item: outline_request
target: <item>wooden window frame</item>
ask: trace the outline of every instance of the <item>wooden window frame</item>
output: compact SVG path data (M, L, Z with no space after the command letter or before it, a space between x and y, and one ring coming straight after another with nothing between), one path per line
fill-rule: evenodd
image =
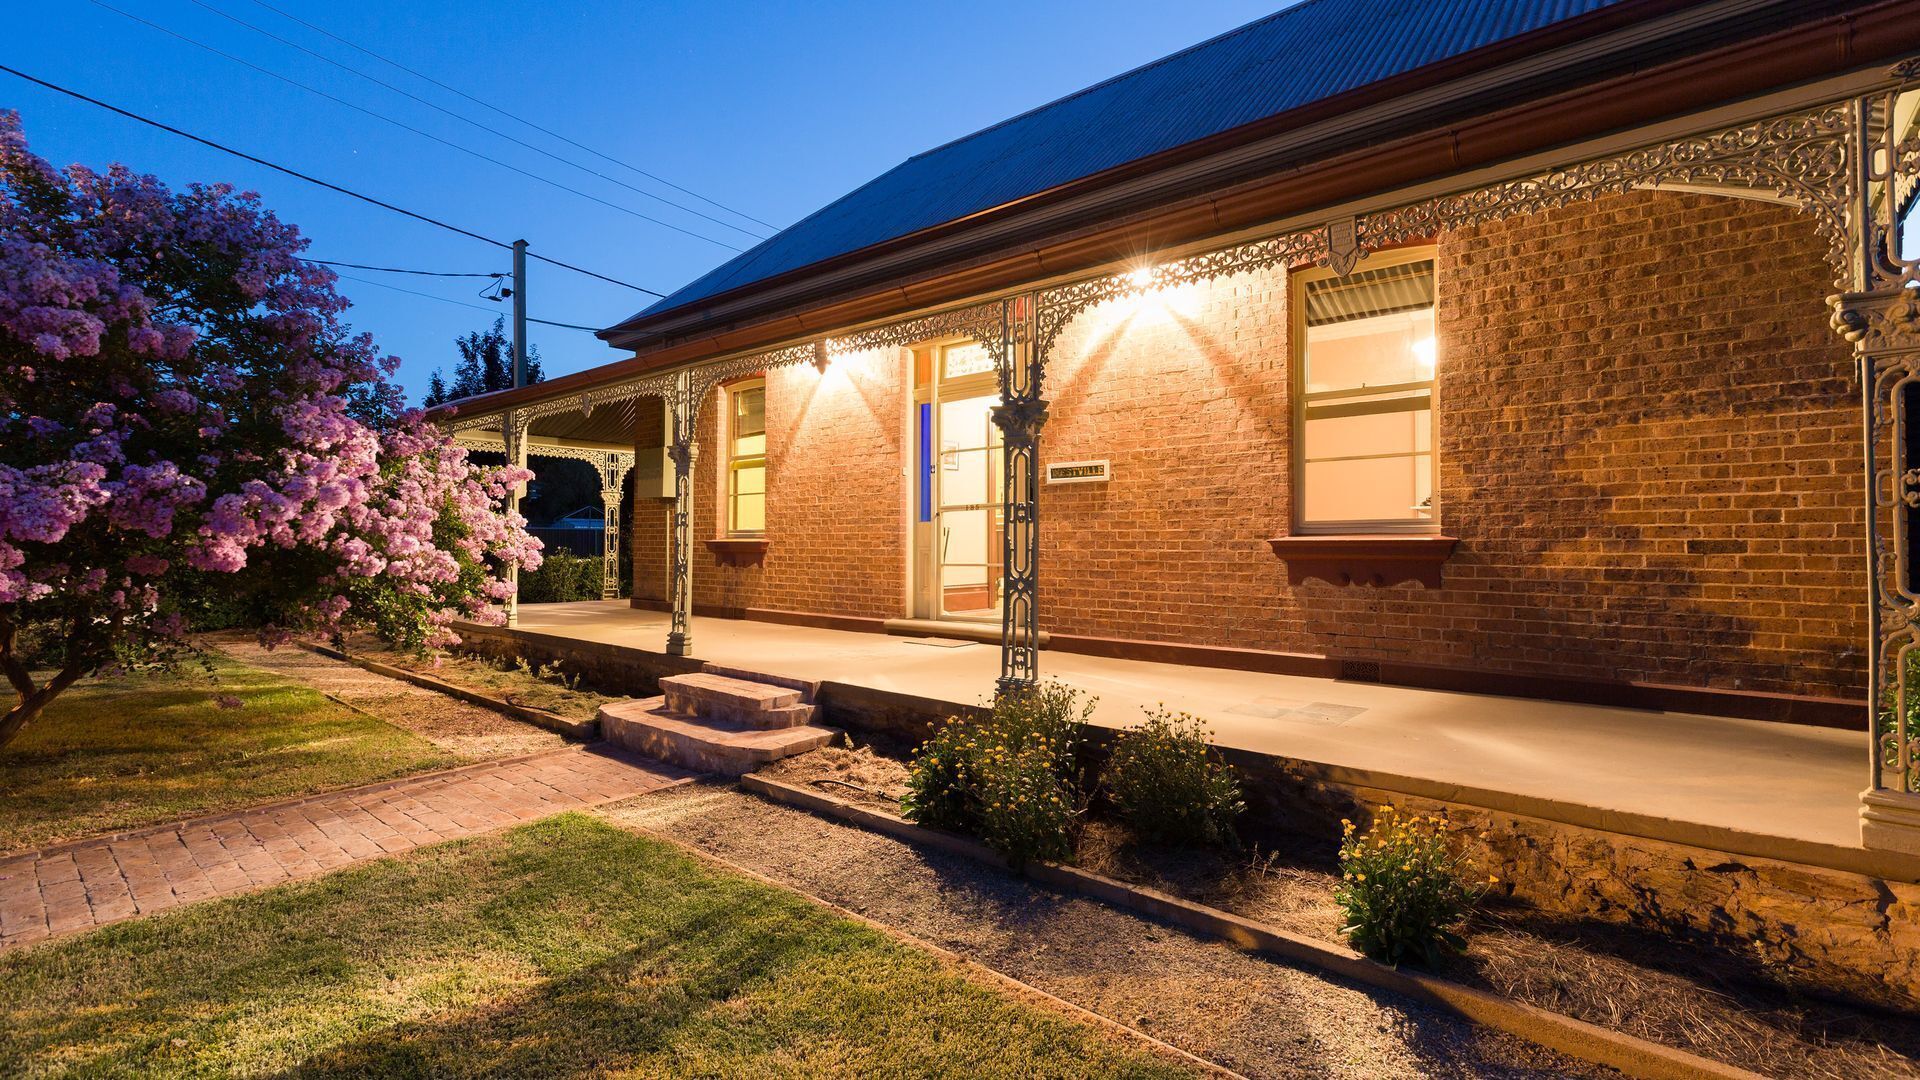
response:
M724 537L758 539L767 535L764 526L767 495L770 489L770 474L768 470L766 447L758 454L739 455L735 453L735 399L737 395L757 389L762 393L763 437L767 434L764 426L766 381L764 376L755 376L722 386L723 406L721 411L722 445L725 460L721 478L721 498L723 503ZM735 479L740 469L756 467L761 468L763 477L762 506L763 528L756 530L743 530L736 527L738 494L735 489Z
M1295 271L1289 279L1288 302L1291 313L1290 361L1292 428L1289 450L1291 466L1291 532L1297 536L1404 535L1417 537L1438 535L1441 530L1439 365L1442 358L1436 355L1434 376L1429 380L1369 388L1364 391L1332 391L1312 396L1315 402L1360 394L1384 394L1426 389L1433 441L1429 459L1432 511L1427 520L1394 519L1317 522L1306 519L1306 425L1309 403L1307 387L1307 322L1306 285L1315 281L1335 279L1341 276L1329 269L1314 267ZM1372 254L1361 268L1374 269L1424 262L1433 263L1436 315L1441 282L1437 246L1417 246Z

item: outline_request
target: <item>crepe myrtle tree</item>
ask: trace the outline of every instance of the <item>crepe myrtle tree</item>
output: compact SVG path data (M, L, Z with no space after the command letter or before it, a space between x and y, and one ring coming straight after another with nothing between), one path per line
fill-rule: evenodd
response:
M29 151L16 114L0 112L0 664L14 695L0 728L2 747L75 681L104 670L176 663L193 651L186 632L196 613L243 611L271 644L296 633L334 635L364 627L414 649L452 643L454 617L488 618L508 565L538 566L539 546L501 506L509 485L525 482L526 470L477 467L439 431L406 410L390 376L398 361L378 355L369 336L350 334L331 271L300 258L308 242L263 207L257 195L208 184L176 191L124 167L56 169Z

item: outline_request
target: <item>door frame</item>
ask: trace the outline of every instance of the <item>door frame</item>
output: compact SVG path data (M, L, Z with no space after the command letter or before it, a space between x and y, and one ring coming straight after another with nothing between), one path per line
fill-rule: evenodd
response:
M909 481L907 488L908 574L907 617L921 620L990 623L1000 620L997 608L982 616L946 614L936 538L940 520L939 467L941 402L991 396L998 404L1000 392L998 374L993 370L942 380L947 350L974 344L969 338L931 340L913 348L908 389L908 421L906 435ZM919 445L923 437L929 440L928 448L935 463L933 487L923 497L922 486L926 480ZM988 586L998 599L1004 580L1004 566L998 583L989 572ZM929 520L920 520L921 499L930 501ZM1003 500L994 499L990 511L1004 514ZM924 360L928 378L922 386L917 375ZM930 422L922 435L922 406ZM993 567L993 552L989 549L987 567Z

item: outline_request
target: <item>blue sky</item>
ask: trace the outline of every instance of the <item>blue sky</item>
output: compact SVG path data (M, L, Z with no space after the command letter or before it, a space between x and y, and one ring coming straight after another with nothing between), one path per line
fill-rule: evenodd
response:
M765 221L785 225L913 154L1286 6L1283 0L1009 2L760 4L510 3L503 0L265 0L279 9L620 160ZM494 238L526 237L536 251L667 293L733 252L519 174L257 72L86 0L26 0L12 12L0 62L137 112ZM255 0L102 0L152 22L430 134L670 224L746 247L753 238L514 144L221 17L214 8L560 156L718 219L758 226L498 115L288 20ZM57 164L125 162L171 183L217 179L260 191L269 205L313 239L313 258L444 271L507 271L507 253L395 216L0 74L0 106L20 111L34 149ZM346 279L355 324L404 360L400 378L416 398L434 367L451 368L453 337L491 322L491 314ZM604 326L651 302L641 294L534 263L528 293L532 316ZM619 355L583 332L536 326L531 334L551 376L607 362ZM351 275L490 309L481 280L405 277L345 269Z

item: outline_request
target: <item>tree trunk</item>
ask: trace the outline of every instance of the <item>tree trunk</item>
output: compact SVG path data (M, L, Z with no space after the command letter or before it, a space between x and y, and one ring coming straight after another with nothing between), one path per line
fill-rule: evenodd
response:
M33 693L19 696L19 701L0 721L0 749L4 749L28 723L34 719L62 692L79 679L80 672L74 669L64 669Z
M58 672L42 686L34 686L29 668L14 654L13 646L17 638L16 626L8 619L0 615L0 668L16 693L16 703L0 721L0 750L4 748L61 693L81 677L83 670L71 664Z

